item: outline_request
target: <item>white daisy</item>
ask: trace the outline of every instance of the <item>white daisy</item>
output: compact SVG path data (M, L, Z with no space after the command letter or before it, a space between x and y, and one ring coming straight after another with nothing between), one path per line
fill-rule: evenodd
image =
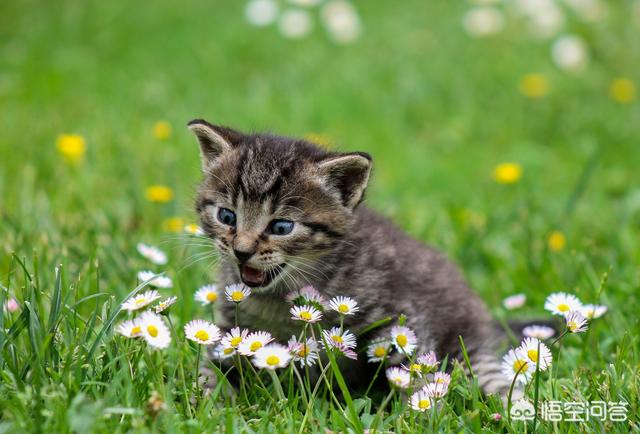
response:
M186 338L202 345L211 345L220 340L221 334L220 329L210 322L202 320L193 320L185 325L184 330Z
M523 328L522 332L525 337L529 337L536 338L542 340L549 339L555 335L555 330L551 327L546 326L542 325L532 325Z
M539 370L542 371L546 370L552 363L552 356L551 352L547 346L539 340L535 338L525 338L517 350L526 355L529 361L532 365L532 369L535 370L536 364L539 363Z
M174 297L169 297L159 302L154 308L155 312L157 313L161 313L165 311L170 307L177 301L177 296L172 296Z
M155 264L159 265L163 265L167 263L168 259L166 254L158 248L154 246L141 243L137 243L137 249L141 256L149 260Z
M201 236L204 235L204 231L198 225L191 223L193 224L188 224L184 226L184 232L188 233L189 234L197 236Z
M213 303L217 300L219 296L218 294L218 290L217 286L213 284L209 284L201 287L196 292L194 296L195 300L199 302L203 305L207 305Z
M403 326L394 326L391 330L392 341L397 350L402 353L407 355L411 355L417 346L417 339L415 334L410 328Z
M139 293L125 301L122 305L122 309L129 311L133 311L141 309L147 306L155 301L160 298L160 294L155 290L150 290L143 293Z
M591 319L598 318L604 315L608 310L607 306L600 305L588 304L583 306L580 310L584 317L590 320Z
M308 285L296 291L292 291L288 294L286 298L288 302L298 305L307 304L311 304L315 306L320 308L326 306L327 303L325 298L313 287Z
M571 72L579 72L585 68L589 59L588 48L585 42L579 37L575 35L567 35L559 38L553 44L551 54L554 61L559 68Z
M169 329L166 325L162 317L155 313L150 311L144 311L140 317L140 325L142 329L142 335L147 343L151 346L162 349L168 347L171 341L171 337Z
M356 346L356 337L349 330L345 330L341 332L339 327L335 327L329 330L323 330L322 332L324 340L329 347L338 348L342 346L349 349L354 349Z
M316 323L322 319L322 313L312 306L306 305L304 306L294 306L289 310L292 316L291 318L295 320L303 321L309 323Z
M437 368L439 362L434 351L429 351L431 352L421 354L417 357L416 362L421 365L424 369L431 370Z
M533 366L529 361L527 355L518 350L511 349L503 358L502 369L503 374L512 382L517 373L517 381L521 383L526 384L530 379L534 370L532 367Z
M359 310L359 308L356 301L349 297L338 296L333 298L329 301L329 307L335 311L342 315L352 315Z
M410 383L410 376L409 372L404 369L400 367L394 366L396 367L391 367L386 370L386 374L387 378L391 384L399 388L404 389L408 388Z
M278 368L283 368L287 366L292 357L289 353L288 349L282 345L275 343L273 343L258 349L254 355L253 362L256 367L274 370Z
M503 30L505 21L503 13L499 9L492 7L486 7L482 6L473 8L468 11L463 18L463 26L465 30L470 36L477 37L482 37L492 35L498 33Z
M545 302L544 308L554 314L559 315L566 315L568 312L580 310L582 308L582 304L578 298L575 295L559 292L552 294L548 296Z
M221 360L226 359L233 356L236 350L227 343L227 345L221 343L216 346L211 353L211 357L217 360Z
M274 340L273 339L270 333L262 331L259 331L250 333L246 336L238 347L238 352L243 355L247 356L251 356L255 354L257 350L265 346Z
M379 362L385 359L391 348L391 344L388 339L378 338L370 342L367 348L367 352L368 362L372 363Z
M225 290L226 299L232 302L239 303L246 299L251 293L251 289L242 283L233 284L226 287Z
M423 412L428 410L431 408L432 404L431 398L428 394L426 390L422 389L412 394L411 398L409 403L411 408L417 411Z
M120 334L126 337L132 338L141 336L142 330L138 319L134 319L132 320L128 320L121 323L117 326L116 331Z
M308 338L305 343L297 341L296 336L292 336L288 343L288 348L293 357L294 361L299 362L301 366L310 366L314 365L319 356L318 355L318 343L312 338Z
M521 307L525 304L526 300L526 294L516 294L511 296L507 297L503 300L503 306L508 310L513 310Z
M144 271L140 271L137 275L139 281L144 282L149 281L149 285L154 287L161 288L170 288L174 285L170 277L159 275L151 271L145 270Z
M261 27L269 25L276 19L278 12L278 4L273 0L250 0L245 7L245 17L249 23L257 27Z
M444 396L448 393L450 382L451 384L451 377L448 373L442 372L436 372L428 377L430 381L424 387L425 392L432 398L440 398Z
M249 333L247 329L242 330L238 327L235 327L225 334L221 342L224 347L227 348L237 349Z
M333 0L328 3L322 8L321 15L323 23L331 38L336 42L342 44L350 43L356 40L361 34L361 26L360 19L354 7L350 2L342 0Z
M583 314L579 311L571 311L565 317L566 321L566 325L569 332L574 333L578 333L587 331L588 325L588 321Z
M278 27L282 35L287 38L294 39L299 39L308 35L311 31L313 27L313 22L310 15L306 10L298 9L288 9L283 12L280 17L278 23Z

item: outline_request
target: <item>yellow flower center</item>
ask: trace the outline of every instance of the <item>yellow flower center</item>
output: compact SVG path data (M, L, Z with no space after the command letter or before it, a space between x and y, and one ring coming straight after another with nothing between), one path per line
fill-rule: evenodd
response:
M195 234L198 230L198 225L192 223L187 225L186 225L185 229L188 233Z
M209 338L209 334L204 330L198 330L195 334L194 336L198 339L202 341L207 341Z
M224 354L226 355L230 354L235 350L232 348L224 348L223 351Z
M421 409L426 409L430 408L431 405L430 400L426 399L423 399L418 402L418 407Z
M399 346L404 348L407 344L408 343L408 339L406 335L401 334L396 337L396 342L397 342Z
M208 292L206 296L206 300L210 302L212 302L216 301L218 296L217 293L213 292Z
M435 380L435 383L440 384L446 383L445 382L444 378L440 377Z
M548 245L551 250L556 252L561 250L565 247L566 243L566 237L562 232L558 231L552 231L548 238Z
M231 295L231 297L234 302L238 302L243 300L244 298L244 293L241 291L234 291Z
M162 224L163 225L163 229L170 232L180 232L183 228L184 223L184 219L183 219L179 217L172 217L165 219Z
M559 304L557 308L560 312L566 312L570 310L570 308L567 304L561 303L563 304Z
M522 168L519 164L515 163L504 163L497 166L494 170L494 178L498 183L507 184L511 184L517 182L521 178L522 174Z
M86 143L84 137L74 134L63 134L58 137L56 145L59 152L62 155L70 162L75 163L79 162L84 155L86 150Z
M310 321L312 318L312 316L310 312L308 311L303 311L299 313L300 318L301 318L306 321Z
M537 73L532 73L524 76L520 83L520 91L526 96L530 98L538 98L542 97L548 93L549 89L549 84L545 76L541 74Z
M531 350L528 350L527 354L530 360L537 363L538 361L539 356L538 351L534 349L529 349Z
M338 335L333 335L331 337L333 341L340 344L344 343L342 336Z
M528 369L528 362L525 360L517 359L513 364L513 365L514 372L525 373Z
M571 332L575 331L578 327L576 322L572 321L568 321L570 322L567 322L567 327Z
M139 306L146 303L147 301L147 299L143 297L136 299L135 302L136 305Z
M171 134L171 126L168 122L164 121L159 121L154 124L153 129L153 134L156 139L161 140L165 140L169 138Z
M158 336L158 328L153 325L148 325L147 328L148 334L154 338Z
M140 333L142 331L140 326L134 326L131 330L131 335L136 335Z
M386 351L387 350L383 347L378 347L374 349L374 355L377 357L382 357L385 355Z
M279 364L280 360L276 355L271 355L267 357L266 362L269 366L274 366Z
M297 353L298 356L304 358L306 358L309 352L308 349L309 348L305 345L303 345L299 351Z
M349 311L349 307L345 304L340 304L338 307L339 312L344 313L350 312Z
M250 350L253 352L257 351L259 349L263 346L261 341L254 341L250 346Z
M624 104L631 103L635 99L636 95L636 87L635 83L631 80L627 78L617 78L611 83L610 90L610 95L616 102Z
M412 365L411 363L410 370L413 372L420 372L422 368L422 366L421 365L417 363L413 363Z
M230 345L233 347L237 347L242 341L242 337L238 336L237 337L233 337L230 341Z

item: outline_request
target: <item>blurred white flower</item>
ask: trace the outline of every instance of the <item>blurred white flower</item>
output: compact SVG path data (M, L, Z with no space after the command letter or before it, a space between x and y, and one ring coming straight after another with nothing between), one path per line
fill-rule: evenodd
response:
M313 287L309 285L307 285L298 290L294 290L287 294L286 299L288 302L292 303L301 304L299 303L317 305L323 307L327 305L326 299Z
M492 35L498 33L504 29L504 17L502 12L498 8L482 6L470 9L463 17L463 26L466 32L471 36L476 37L480 37Z
M195 300L199 302L203 305L208 305L215 302L218 298L218 287L214 284L205 285L198 289L194 296Z
M174 285L170 277L158 275L157 277L155 273L151 271L145 270L144 271L140 271L137 275L139 282L145 282L151 279L148 284L151 286L161 288L170 288Z
M509 310L513 310L521 307L525 304L526 300L526 295L524 294L517 294L507 297L503 300L503 304L505 308Z
M276 20L278 12L278 4L273 0L250 0L245 7L245 16L248 22L253 25L259 27L267 26Z
M197 236L201 236L204 235L204 231L197 225L192 223L184 226L184 232L188 233L189 234Z
M391 349L391 344L388 339L382 338L378 338L370 342L367 348L367 352L368 362L373 363L383 361L386 357L388 353Z
M287 366L292 357L289 353L288 348L276 343L272 343L257 350L253 359L254 365L259 368L274 370L277 368L282 368Z
M312 338L308 338L305 343L298 341L297 336L292 336L288 343L288 349L293 356L295 361L299 362L301 366L310 366L314 365L319 356L318 355L318 343Z
M281 34L287 38L294 39L300 39L308 35L312 29L313 23L310 15L307 11L300 9L288 9L281 14L278 25Z
M604 3L599 0L564 0L567 5L575 12L578 17L585 21L594 22L598 21L604 17L606 13L606 7Z
M399 388L404 389L408 388L410 381L410 373L406 370L400 367L395 366L387 369L386 372L387 379L395 386Z
M147 306L161 297L157 290L150 290L143 293L139 293L123 302L121 308L130 312L141 309Z
M171 336L168 328L161 317L155 313L150 311L144 311L140 317L139 323L142 330L142 336L148 344L154 347L162 349L167 348L171 341Z
M137 249L141 256L142 256L149 260L155 264L160 265L166 264L168 259L166 254L158 248L154 246L143 243L137 243Z
M391 331L392 342L398 351L407 355L411 355L417 347L417 338L413 330L407 327L403 326L394 326Z
M587 319L591 319L598 318L604 315L608 310L607 306L599 305L588 304L581 307L580 311Z
M121 323L117 326L116 331L123 336L131 338L140 336L142 332L142 328L138 319L131 319L133 320L128 320Z
M566 325L569 332L574 333L578 333L585 332L588 327L588 321L581 312L577 311L571 311L565 317L566 321Z
M361 35L361 22L356 10L350 2L339 0L334 0L326 4L323 8L321 14L323 23L331 38L337 43L346 44L355 41Z
M574 295L561 292L557 292L549 295L545 301L544 309L558 315L565 315L572 311L576 311L582 309L582 302Z
M307 7L311 7L319 5L322 1L323 0L289 0L289 3L298 6Z
M578 72L584 69L588 62L588 50L586 45L582 39L574 35L567 35L556 40L553 44L551 50L551 54L554 61L560 69L570 72Z
M410 407L414 410L422 412L426 411L430 409L432 405L431 399L426 390L422 389L411 395L410 401Z
M517 0L514 4L516 12L524 16L529 22L530 31L536 36L543 38L549 38L555 36L562 28L565 22L565 18L561 8L557 4L554 0Z
M177 296L172 296L174 297L169 297L164 300L160 301L154 308L154 309L156 313L160 313L164 312L170 307L177 301Z
M428 395L434 398L440 398L445 396L448 392L451 381L451 377L448 373L442 372L436 372L431 376L431 381L423 387L425 391L426 391Z
M532 325L523 328L522 332L525 337L529 337L536 338L542 340L547 339L555 335L555 330L551 327L546 326L542 325Z

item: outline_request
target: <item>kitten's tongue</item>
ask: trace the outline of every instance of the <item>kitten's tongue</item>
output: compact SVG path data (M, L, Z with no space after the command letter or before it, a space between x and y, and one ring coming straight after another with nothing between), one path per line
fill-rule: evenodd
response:
M256 269L248 266L243 264L242 269L242 278L246 284L258 286L264 282L265 278L265 273L261 270Z

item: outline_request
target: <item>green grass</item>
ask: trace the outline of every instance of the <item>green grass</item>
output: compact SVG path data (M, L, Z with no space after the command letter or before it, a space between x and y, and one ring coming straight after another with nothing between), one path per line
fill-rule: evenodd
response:
M295 432L354 431L374 425L382 431L523 432L523 423L494 422L490 416L502 408L498 400L484 398L458 369L444 407L430 416L410 413L397 393L380 412L381 395L334 397L322 383L309 407L297 382L284 381L286 401L278 399L266 374L260 375L268 390L258 386L232 404L219 399L201 399L193 406L196 350L181 337L165 352L148 352L141 343L114 336L113 325L126 317L117 308L136 285L136 271L150 266L134 250L138 240L160 244L171 256L165 270L177 286L162 293L180 297L171 315L178 331L190 319L210 314L193 302L193 292L216 277L203 261L185 268L192 250L163 229L163 220L174 216L193 222L192 201L199 174L198 147L184 126L196 116L246 130L269 130L299 137L313 132L330 137L336 149L370 151L375 169L367 201L414 236L438 247L455 259L496 316L521 319L547 316L542 307L546 295L558 290L576 293L583 301L604 303L611 311L591 324L588 334L565 338L551 374L542 373L539 391L541 400L629 402L629 420L624 423L538 423L538 432L626 432L637 430L639 353L637 296L640 284L640 149L640 104L618 104L609 97L609 82L622 75L640 83L639 25L632 12L633 1L609 2L607 20L589 26L569 17L566 30L582 35L592 54L587 71L576 76L559 71L549 59L549 42L534 39L510 20L503 34L487 39L469 39L459 24L469 5L461 2L356 2L364 25L363 37L352 46L333 46L319 27L304 41L284 40L275 29L253 29L242 19L243 2L157 1L143 6L128 2L38 2L25 0L0 4L0 301L16 296L22 309L15 313L0 312L0 432L149 432L272 431ZM79 133L87 139L87 154L81 164L70 165L56 152L55 139L61 133ZM542 72L550 82L550 94L536 101L519 94L518 80L528 72ZM516 185L499 185L492 180L492 167L507 160L523 165L524 176ZM175 190L175 199L167 204L148 203L143 196L146 185L167 184ZM509 314L500 307L503 296L524 291L529 298L523 311ZM559 229L567 236L567 247L556 253L547 247L548 234ZM168 141L155 139L151 129L158 120L167 120L174 129ZM155 416L146 406L154 391L166 404Z

